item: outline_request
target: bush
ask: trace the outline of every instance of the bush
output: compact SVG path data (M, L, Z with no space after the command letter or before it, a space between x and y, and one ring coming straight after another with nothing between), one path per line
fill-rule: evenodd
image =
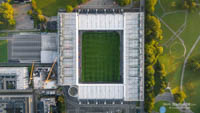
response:
M184 99L186 98L186 94L182 91L178 92L174 94L174 98L176 103L183 103Z
M73 7L71 5L67 5L66 8L66 12L72 12L73 11Z

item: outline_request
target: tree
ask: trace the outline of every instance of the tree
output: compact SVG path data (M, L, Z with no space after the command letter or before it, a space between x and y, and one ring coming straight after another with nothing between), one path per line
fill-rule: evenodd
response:
M11 25L11 26L15 25L14 14L14 10L12 6L13 5L11 5L7 2L3 3L1 3L0 8L0 22L4 24Z
M187 65L189 68L195 72L200 71L200 61L197 59L189 59Z
M180 91L174 94L174 98L176 103L183 103L184 99L186 98L186 94L182 91Z
M146 67L146 71L147 75L154 75L155 71L152 65L150 65Z
M154 13L155 9L155 6L157 2L157 0L146 0L146 12L151 14Z
M63 96L59 96L58 98L58 102L62 103L63 105L64 103L64 97Z
M171 7L176 7L176 2L174 1L172 2L171 3Z
M162 40L163 36L162 38L162 33L161 24L159 20L159 18L158 20L155 16L147 15L146 20L146 24L145 29L146 27L145 33L146 37L145 37L147 41L151 41L152 39L161 40Z
M48 20L45 18L46 17L40 14L38 14L38 20L42 23L44 23Z
M33 13L33 11L32 10L28 10L27 14L30 15L34 14Z
M184 8L190 10L188 11L192 11L196 10L197 6L196 1L192 0L184 0L184 5L183 6Z
M164 92L166 87L167 87L167 83L165 75L166 77L166 74L165 65L160 63L159 59L155 65L155 85L154 89L155 95L160 94L158 93L163 93Z
M66 8L66 12L72 12L73 11L73 7L71 5L67 5Z
M37 5L35 0L32 0L32 7L35 11L37 9Z

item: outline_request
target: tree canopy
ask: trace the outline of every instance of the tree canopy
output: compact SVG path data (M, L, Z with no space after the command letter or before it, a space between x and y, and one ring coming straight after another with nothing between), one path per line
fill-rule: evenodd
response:
M72 12L73 11L73 7L71 5L67 5L66 8L66 12Z
M15 25L14 14L14 10L12 6L12 4L11 6L8 2L4 2L0 4L0 22L1 24L10 25L12 26Z

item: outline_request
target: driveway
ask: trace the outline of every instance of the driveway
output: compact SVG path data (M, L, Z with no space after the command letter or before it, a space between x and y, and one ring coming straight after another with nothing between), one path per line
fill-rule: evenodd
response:
M30 8L31 10L31 8L30 4L17 4L13 5L15 13L16 25L16 30L27 30L34 29L34 25L32 20L31 20L29 15L27 13Z

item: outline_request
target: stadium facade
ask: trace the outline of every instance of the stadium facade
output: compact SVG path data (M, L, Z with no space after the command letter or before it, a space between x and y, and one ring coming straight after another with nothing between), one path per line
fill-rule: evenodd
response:
M58 73L58 84L62 86L67 86L76 87L78 91L77 96L78 100L92 99L101 100L101 99L105 100L114 99L126 101L144 101L144 12L135 12L113 13L101 13L103 14L95 13L79 13L75 12L73 13L58 13L58 32L59 42L58 46L59 50ZM83 83L79 82L80 73L79 58L80 57L79 52L79 31L122 31L123 33L123 76L122 74L123 79L123 83Z

